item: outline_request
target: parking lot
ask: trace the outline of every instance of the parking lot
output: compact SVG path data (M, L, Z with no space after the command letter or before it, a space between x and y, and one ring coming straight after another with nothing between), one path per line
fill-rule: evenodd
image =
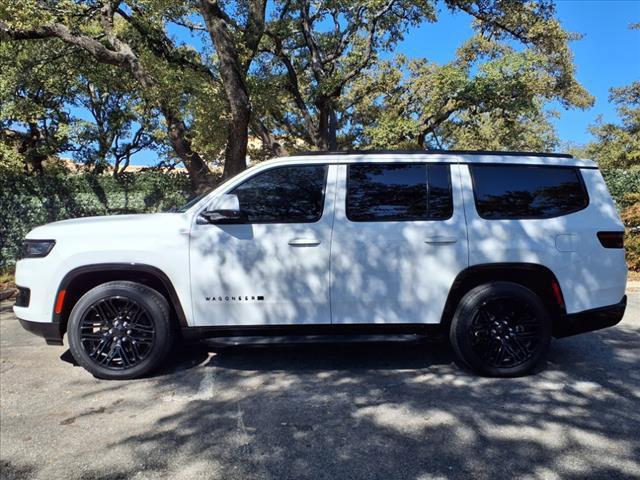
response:
M268 341L264 339L229 340L181 348L157 375L143 380L115 382L97 380L71 363L67 347L47 347L42 340L23 331L6 302L2 304L0 328L1 419L0 448L2 478L76 479L159 478L183 479L204 478L325 478L402 479L461 478L640 478L640 290L629 293L629 305L624 321L614 328L553 342L547 364L532 376L512 380L479 378L457 367L447 343L430 339L397 336L386 343L363 338L359 343L336 338L321 342Z

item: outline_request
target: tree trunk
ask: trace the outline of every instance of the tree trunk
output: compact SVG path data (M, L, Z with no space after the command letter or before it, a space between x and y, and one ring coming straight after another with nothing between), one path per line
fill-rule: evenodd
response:
M229 178L246 169L246 161L248 137L248 128L251 116L251 108L248 90L245 81L245 75L235 43L234 38L229 29L225 15L216 0L202 0L201 5L201 11L211 38L218 55L219 71L230 109L231 119L227 143L225 151L225 162L223 174L223 178Z
M284 157L289 155L289 154L285 147L279 142L277 140L264 124L260 118L253 116L251 122L251 126L253 133L259 137L264 145L268 148L275 157Z
M212 186L213 180L209 167L200 156L200 155L193 151L190 140L187 135L187 129L181 118L168 108L161 108L162 112L167 122L167 132L171 145L178 156L182 161L189 175L192 185L197 192L203 192Z
M337 151L338 147L337 146L337 115L332 105L329 109L329 130L328 134L329 144L329 151Z
M329 104L326 97L321 97L316 102L316 106L318 110L318 130L319 134L318 137L319 142L315 146L321 150L329 150L330 146L330 138L329 131L330 125Z
M223 179L231 178L246 169L248 136L248 128L250 112L237 111L232 117L232 121L229 130L225 151L225 163L223 173Z

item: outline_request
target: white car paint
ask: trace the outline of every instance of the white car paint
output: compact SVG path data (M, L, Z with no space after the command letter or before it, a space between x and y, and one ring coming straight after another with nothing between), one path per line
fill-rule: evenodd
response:
M550 269L558 278L569 313L618 303L624 294L626 273L623 249L604 249L597 240L596 231L623 228L601 175L593 161L535 156L400 154L329 155L294 157L263 162L225 183L183 213L99 217L62 221L36 228L27 235L27 239L54 239L57 243L47 257L19 260L16 270L16 283L32 290L29 307L13 307L18 318L35 322L51 322L57 289L66 273L85 265L108 263L146 264L160 269L173 284L189 326L324 323L438 323L452 280L467 266L496 262L524 262L540 264ZM346 163L363 162L445 162L451 164L455 215L448 221L351 223L344 213ZM590 205L582 211L556 218L541 220L484 220L476 213L468 163L489 163L579 166L590 197ZM305 164L329 163L323 217L315 224L228 225L198 225L197 216L226 193L255 174L277 166ZM242 297L242 300L213 302L212 297ZM455 240L455 242L427 243L430 238ZM307 245L289 245L298 239Z

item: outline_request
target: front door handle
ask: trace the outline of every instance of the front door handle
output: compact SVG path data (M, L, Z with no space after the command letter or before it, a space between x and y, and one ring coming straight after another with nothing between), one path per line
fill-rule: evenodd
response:
M428 237L425 239L425 243L432 244L452 244L457 242L457 238L452 236L434 236L432 237Z
M292 238L288 243L289 245L294 246L316 246L320 244L321 243L319 239L313 238Z

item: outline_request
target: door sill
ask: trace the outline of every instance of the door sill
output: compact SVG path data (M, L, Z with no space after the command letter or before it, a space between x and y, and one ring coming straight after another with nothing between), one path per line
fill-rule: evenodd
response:
M330 324L308 325L262 325L240 326L216 326L186 327L181 329L184 340L195 340L207 338L222 337L267 336L302 336L325 335L374 335L407 334L419 334L442 333L443 327L439 324L425 324L414 323L410 324Z

